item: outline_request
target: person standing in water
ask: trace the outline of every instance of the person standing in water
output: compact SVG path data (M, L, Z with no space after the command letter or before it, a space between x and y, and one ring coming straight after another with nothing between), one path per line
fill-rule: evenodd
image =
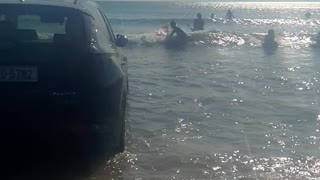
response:
M210 14L211 19L215 19L215 14L213 13Z
M319 48L320 46L320 32L318 32L318 34L314 37L311 38L311 40L316 41L314 42L316 43L311 46L315 47Z
M231 9L228 9L228 10L226 14L226 19L227 21L231 21L234 19L232 18L236 18L235 17L231 11Z
M268 34L265 36L263 44L262 43L263 48L268 49L276 49L278 47L278 43L275 40L275 33L273 29L269 29L271 30L268 30Z
M204 30L204 23L205 25L203 18L202 20L202 16L201 13L197 13L197 19L194 19L193 26L194 27L190 29L193 31Z

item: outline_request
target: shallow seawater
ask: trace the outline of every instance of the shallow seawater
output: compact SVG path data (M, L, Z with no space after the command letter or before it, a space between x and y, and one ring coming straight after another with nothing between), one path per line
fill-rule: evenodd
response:
M309 39L319 28L319 24L302 25L289 19L295 16L299 18L308 10L318 11L319 4L313 5L304 4L301 8L288 7L281 9L277 6L242 3L233 10L239 18L244 17L256 22L257 13L262 20L261 11L273 22L280 22L272 13L281 11L284 19L286 13L292 15L283 20L284 24L275 23L271 25L276 31L280 46L275 52L267 53L260 46L260 38L251 38L263 36L268 25L245 24L241 23L229 24L224 23L214 24L216 30L194 33L188 33L195 39L184 49L174 50L165 48L157 41L139 41L145 35L152 36L151 25L131 24L119 23L121 18L117 17L116 8L124 7L128 3L131 7L127 13L133 15L139 3L130 2L119 3L102 3L108 15L108 8L112 7L109 13L115 29L132 37L131 42L124 50L129 59L129 70L130 92L128 99L126 152L109 160L91 179L313 179L320 178L320 111L319 107L320 83L320 50L310 46L313 42ZM221 12L229 7L228 3L211 4L212 9L198 3L169 6L178 9L170 14L166 3L145 3L141 15L149 13L152 19L159 19L163 13L168 20L176 16L192 21L194 13L202 10L208 12L214 10ZM161 26L162 20L153 23L155 31ZM158 7L152 11L146 7ZM301 20L302 24L308 20ZM137 22L141 20L131 20Z

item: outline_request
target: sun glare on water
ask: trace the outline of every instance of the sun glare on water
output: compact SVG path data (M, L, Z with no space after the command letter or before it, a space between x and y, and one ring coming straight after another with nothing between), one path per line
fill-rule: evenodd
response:
M307 8L314 9L320 9L320 2L201 2L203 3L198 2L196 3L187 3L188 5L197 6L201 8L227 8L225 7L231 8L235 8L254 9L260 9L258 8L265 9L309 9Z

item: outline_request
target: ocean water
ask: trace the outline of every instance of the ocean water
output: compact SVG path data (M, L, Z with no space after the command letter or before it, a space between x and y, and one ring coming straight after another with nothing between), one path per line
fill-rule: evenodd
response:
M320 84L320 50L312 46L312 38L320 29L320 3L283 3L271 2L259 3L180 2L99 2L105 12L108 16L115 32L127 35L130 42L124 50L129 62L130 93L128 99L126 134L126 151L108 161L93 175L93 179L305 179L320 179L320 110L319 106ZM176 20L179 26L189 34L190 41L185 49L166 49L163 45L164 36L157 36L156 32L172 19ZM279 48L273 52L265 52L261 47L261 41L270 27L275 30ZM191 33L186 24L191 24L196 12L201 12L206 22L204 31ZM223 20L227 8L231 8L236 18L235 22L227 23ZM214 22L208 18L213 11L220 20ZM311 19L306 19L304 14L309 11L312 13Z

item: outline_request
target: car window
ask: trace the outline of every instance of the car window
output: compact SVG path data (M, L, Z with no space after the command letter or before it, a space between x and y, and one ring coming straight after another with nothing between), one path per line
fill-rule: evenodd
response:
M115 44L115 37L113 31L107 18L103 11L100 9L99 10L99 11L101 15L102 16L104 21L104 25L105 25L109 33L109 35L113 43L114 42Z
M7 33L14 32L15 37L11 37L19 41L24 41L28 40L37 41L48 40L52 42L54 39L55 35L65 35L76 38L81 39L85 38L83 21L81 13L68 8L52 7L48 6L32 5L27 9L20 5L0 5L0 23L2 28L8 29L8 32L2 32L1 36L5 37ZM9 30L10 25L11 30Z
M85 18L86 29L87 29L89 37L90 40L96 42L100 47L102 49L106 52L112 53L114 52L114 48L112 46L112 41L111 41L106 37L110 37L105 35L109 33L106 33L108 32L102 30L100 22L102 21L97 21L98 18L94 16L84 16Z
M100 13L98 8L94 6L88 6L87 8L90 12L93 17L94 18L91 20L95 22L91 24L94 26L94 31L96 30L100 31L97 34L97 36L100 36L99 40L102 42L104 40L108 40L106 41L112 42L112 37L110 36L108 28L105 25L104 20Z
M65 34L65 23L67 18L65 17L64 17L62 22L41 22L41 15L18 15L17 20L17 29L23 30L24 29L31 29L35 31L38 35L38 38L41 39L53 39L54 34Z
M107 41L108 39L111 43L113 39L112 38L110 35L109 31L107 27L106 25L105 27L105 22L101 14L97 8L95 12L96 16L94 17L97 17L96 21L98 22L97 26L101 29L103 33L106 38Z

